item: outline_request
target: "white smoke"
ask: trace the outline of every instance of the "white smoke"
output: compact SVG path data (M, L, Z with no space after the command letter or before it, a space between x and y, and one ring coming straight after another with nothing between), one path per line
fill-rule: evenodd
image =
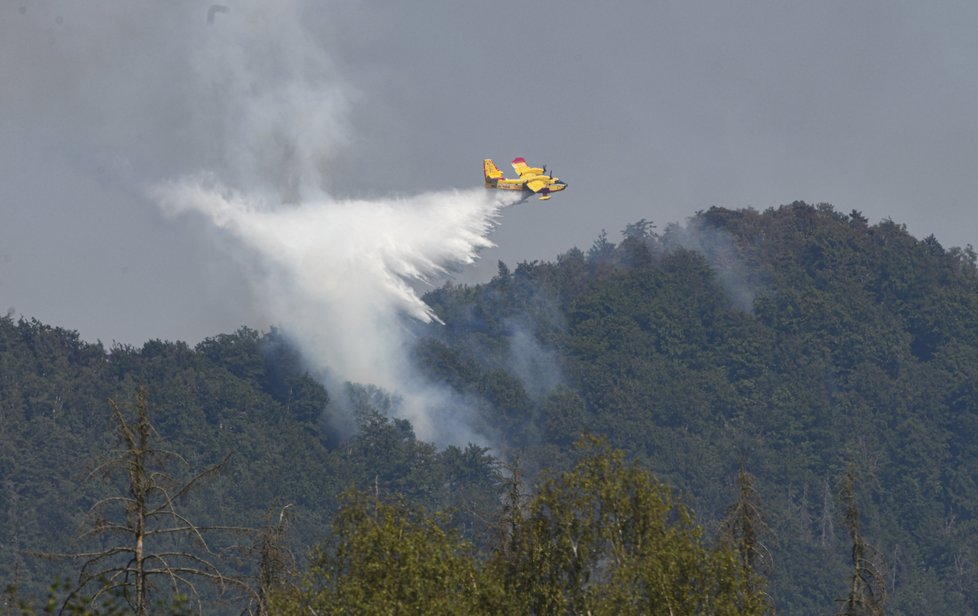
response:
M706 225L698 218L690 218L684 226L676 223L669 224L660 238L662 245L668 250L682 247L702 254L716 275L719 283L734 307L745 312L752 313L755 298L763 289L763 285L758 276L744 260L731 234L725 230Z
M516 200L481 190L435 192L409 197L362 200L337 199L328 194L329 163L352 145L347 119L352 95L335 72L319 39L305 30L302 2L235 4L227 14L213 14L215 36L204 38L192 61L199 124L219 127L217 138L209 148L214 165L153 187L149 193L170 214L196 212L233 240L230 244L242 259L256 265L254 287L263 313L290 335L314 369L327 373L333 394L341 392L343 382L377 385L401 399L396 412L411 421L420 438L458 444L485 440L473 433L448 391L427 383L415 373L409 361L410 343L404 316L428 323L437 318L418 296L417 288L449 270L475 261L478 250L492 245L487 236L502 207Z
M226 13L209 15L213 22L191 57L198 123L217 133L212 153L225 181L247 192L264 192L271 189L289 202L317 196L327 183L327 166L349 142L348 111L355 94L334 68L322 40L307 29L307 2L292 0L270 3L253 0L235 3Z

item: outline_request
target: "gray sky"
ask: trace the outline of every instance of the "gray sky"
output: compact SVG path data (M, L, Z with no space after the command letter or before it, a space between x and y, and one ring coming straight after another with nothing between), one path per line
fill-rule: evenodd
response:
M329 135L318 160L333 195L370 198L481 185L481 158L494 157L501 167L517 154L550 167L571 186L552 200L507 209L480 264L459 277L468 281L491 277L498 261L549 259L575 245L585 249L604 227L614 239L627 223L646 217L662 227L710 206L766 208L799 199L863 211L873 222L890 216L919 237L932 233L946 246L978 244L978 78L978 3L961 1L689 2L376 2L298 2L292 20L259 18L244 2L221 0L228 10L208 17L207 3L116 0L0 0L0 308L80 331L83 338L139 344L149 338L198 340L245 324L268 326L248 281L252 264L240 262L221 236L192 218L166 217L146 195L148 186L185 174L213 170L231 183L247 183L265 160L260 156L243 166L228 143L254 142L266 133L240 134L234 84L244 84L241 96L275 90L280 73L324 83L322 106L296 104L288 116L298 134ZM233 78L207 69L214 51L241 53L246 70ZM268 152L291 148L288 134L267 144Z

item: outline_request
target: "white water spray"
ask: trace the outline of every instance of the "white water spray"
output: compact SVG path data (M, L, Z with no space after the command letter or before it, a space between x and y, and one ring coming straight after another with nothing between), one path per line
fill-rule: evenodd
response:
M419 437L443 443L485 442L473 430L447 390L425 382L410 365L406 317L429 323L436 318L416 289L447 271L473 262L479 250L492 245L487 236L503 207L516 199L480 189L426 193L412 197L341 201L328 195L329 163L356 145L346 117L356 96L338 75L323 44L324 36L309 31L312 5L302 0L286 0L272 4L254 0L242 0L220 15L203 20L186 38L190 119L203 139L195 148L196 172L151 188L152 198L170 214L193 213L204 216L220 233L233 239L228 245L242 261L256 265L252 281L260 310L295 342L316 372L326 372L334 399L343 392L343 382L378 385L402 400L395 412L411 421Z
M315 200L292 205L271 204L253 196L238 194L211 183L188 179L160 186L154 192L159 203L170 213L196 211L238 240L238 246L259 259L263 278L257 282L259 295L270 315L288 332L315 367L327 370L333 382L347 381L377 385L402 397L401 413L412 422L420 437L448 444L482 440L468 428L464 416L453 417L448 394L419 378L408 359L410 341L401 319L406 315L427 323L437 318L417 294L414 284L423 284L452 268L474 262L478 250L492 245L487 236L502 207L516 201L482 189L429 193L407 198L372 200Z

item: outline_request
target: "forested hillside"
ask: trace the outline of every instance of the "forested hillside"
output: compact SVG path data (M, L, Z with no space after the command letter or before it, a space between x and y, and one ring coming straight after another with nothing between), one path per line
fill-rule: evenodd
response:
M773 593L782 614L830 613L833 598L846 596L849 552L837 493L845 469L854 471L865 536L885 556L890 614L978 612L978 577L972 563L978 562L978 283L972 249L944 249L933 237L918 241L891 220L872 226L857 212L845 216L827 205L796 203L763 212L712 209L695 216L686 227L671 226L659 233L645 220L629 226L621 243L613 245L602 235L587 252L571 250L552 263L522 263L512 271L501 264L499 275L484 287L446 287L427 297L447 325L431 334L419 350L434 377L486 397L496 405L491 421L534 469L561 463L565 446L579 430L603 435L691 497L702 521L717 520L734 496L733 478L741 460L755 473L771 527L775 531Z
M100 497L127 493L125 473L94 472L118 446L109 399L130 408L139 386L146 386L152 422L161 445L186 459L172 471L187 478L231 454L223 470L201 482L180 503L181 513L198 525L261 527L288 505L293 514L287 541L300 558L325 536L342 491L352 488L405 496L426 507L446 509L466 504L455 523L464 528L466 511L496 508L496 475L491 458L479 447L441 449L416 440L409 423L380 416L374 391L355 389L357 434L342 436L325 429L329 396L300 366L299 360L275 331L262 335L247 329L209 339L192 349L183 343L149 341L140 349L124 347L109 349L80 341L76 333L26 320L0 319L0 521L0 581L17 586L20 596L42 593L52 581L76 577L81 563L42 557L47 553L85 552L92 544L80 538L94 523L86 513ZM257 535L218 536L215 545L241 547L228 566L231 573L253 574L258 557L252 553Z
M711 540L723 533L721 520L738 497L737 474L742 465L753 474L766 526L768 589L780 614L834 614L851 589L851 546L842 476L852 477L862 535L880 554L890 614L962 614L978 612L978 373L978 274L972 249L944 249L933 237L918 241L892 220L872 225L856 211L844 216L827 205L796 203L763 212L714 208L661 231L645 220L633 223L615 244L602 233L587 251L572 249L552 263L521 263L479 286L448 285L425 296L445 325L416 326L416 364L432 380L478 401L473 428L495 447L439 448L416 439L409 423L383 415L395 401L369 386L326 392L276 330L263 334L246 329L206 340L197 346L152 340L138 349L85 343L75 333L26 320L0 319L0 579L17 584L20 594L40 593L54 577L74 575L69 563L37 557L34 553L79 551L87 511L99 498L125 488L122 478L90 473L118 443L108 398L129 405L143 385L160 441L186 458L187 477L232 454L226 466L187 496L180 505L199 524L257 526L291 503L294 517L286 541L301 556L327 538L344 490L352 487L380 497L402 495L411 506L453 512L439 522L474 543L475 557L492 561L493 525L506 517L507 468L518 459L530 493L550 494L536 483L582 463L573 445L582 432L603 436L631 462L654 473L683 497ZM340 400L358 428L350 433L339 429ZM258 565L245 557L234 566L246 576ZM612 593L593 599L606 607L624 599ZM356 509L344 519L356 538ZM318 560L299 559L300 572Z

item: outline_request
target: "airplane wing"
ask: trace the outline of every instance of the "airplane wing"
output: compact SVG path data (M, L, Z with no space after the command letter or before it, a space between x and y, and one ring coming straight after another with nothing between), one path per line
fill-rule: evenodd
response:
M543 168L537 168L528 166L524 158L519 157L514 159L511 163L516 173L521 177L528 175L541 175L545 172Z
M535 193L538 192L549 184L546 180L532 180L528 182L527 181L526 186Z

